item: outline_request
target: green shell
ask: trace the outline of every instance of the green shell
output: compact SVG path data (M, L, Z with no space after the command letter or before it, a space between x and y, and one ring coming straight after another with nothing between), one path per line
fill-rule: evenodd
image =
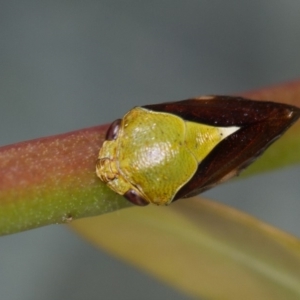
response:
M230 134L238 130L238 127L221 128L187 121L177 116L168 113L156 112L140 107L136 107L126 114L122 120L117 139L110 141L105 141L99 153L99 159L105 158L109 163L104 168L97 170L97 172L107 174L113 172L109 176L115 178L108 182L108 186L121 195L125 194L128 190L132 189L136 190L149 202L161 205L168 204L172 201L178 190L188 182L196 172L198 165L222 139L226 138Z

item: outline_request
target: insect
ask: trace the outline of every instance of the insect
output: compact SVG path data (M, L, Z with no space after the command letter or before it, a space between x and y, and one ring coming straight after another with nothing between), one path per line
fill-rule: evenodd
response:
M96 168L96 175L113 190L122 195L136 205L145 205L152 203L159 205L167 205L180 198L186 198L200 193L236 175L255 160L300 117L300 109L289 105L265 101L254 101L239 97L221 96L206 96L198 98L180 101L136 107L129 111L124 117L113 122L107 132L105 141L100 150Z

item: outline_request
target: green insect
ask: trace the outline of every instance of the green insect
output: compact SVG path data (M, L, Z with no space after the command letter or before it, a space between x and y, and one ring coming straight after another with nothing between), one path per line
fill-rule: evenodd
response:
M271 102L250 100L238 97L220 96L207 96L199 98L167 103L142 106L133 108L124 117L113 122L107 132L105 141L100 150L96 168L97 176L113 190L118 193L125 196L131 202L138 205L145 205L152 203L159 205L167 205L180 198L190 197L206 190L236 175L255 160L266 148L283 134L300 116L300 109L293 106Z

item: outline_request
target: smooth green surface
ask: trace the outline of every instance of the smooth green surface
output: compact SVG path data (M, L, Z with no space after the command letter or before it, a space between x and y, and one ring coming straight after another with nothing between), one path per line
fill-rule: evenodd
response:
M161 207L149 206L145 208L134 208L98 217L79 220L73 223L72 227L85 236L88 240L111 253L144 269L170 285L190 295L207 299L245 299L280 300L284 299L295 300L300 298L300 241L247 215L212 201L208 201L200 198L194 198L178 201L168 207ZM125 243L122 237L126 237Z
M0 214L0 235L9 234L34 228L52 224L66 223L70 222L74 219L106 213L126 207L130 206L128 201L115 193L103 184L97 182L93 187L87 188L74 188L64 189L64 188L52 190L44 186L39 186L38 191L35 187L30 190L26 190L22 196L17 192L18 201L11 201L4 205L1 205ZM0 192L0 197L3 195Z

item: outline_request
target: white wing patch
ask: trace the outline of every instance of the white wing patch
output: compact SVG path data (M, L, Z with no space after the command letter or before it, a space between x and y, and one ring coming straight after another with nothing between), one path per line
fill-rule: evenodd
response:
M242 127L232 126L230 127L219 127L219 130L222 140L226 138L227 137L240 129Z

